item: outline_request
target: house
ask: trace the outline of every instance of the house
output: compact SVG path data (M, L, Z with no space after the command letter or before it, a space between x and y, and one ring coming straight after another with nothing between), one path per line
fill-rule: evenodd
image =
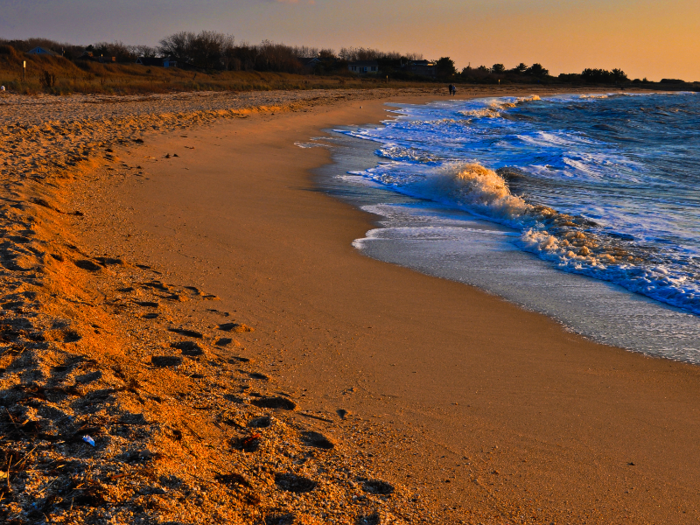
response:
M164 57L160 58L154 57L140 57L136 60L136 64L147 66L168 68L172 68L177 67L177 62L175 58L169 57Z
M116 62L116 57L99 55L99 57L95 56L93 52L89 51L85 51L77 60L86 60L93 61L101 63L112 63Z
M27 54L35 55L52 56L60 56L59 54L52 51L48 49L41 47L37 47L27 52Z
M379 63L375 60L368 61L360 61L350 62L348 66L349 71L358 74L362 75L367 74L377 74L379 71Z
M303 68L311 71L320 63L320 59L317 57L310 57L312 58L304 57L296 57L297 61L301 64Z
M427 60L420 60L416 61L411 61L405 66L405 70L415 75L419 76L432 77L436 77L436 64Z

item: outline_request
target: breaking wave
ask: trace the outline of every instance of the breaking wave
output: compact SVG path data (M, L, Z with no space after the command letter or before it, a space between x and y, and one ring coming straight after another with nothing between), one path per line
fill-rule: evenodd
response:
M346 133L382 143L377 153L387 161L359 175L408 196L434 201L516 229L520 233L516 245L564 270L610 281L673 306L700 314L700 246L694 233L700 230L700 198L694 190L700 182L700 164L690 155L690 144L700 144L700 105L695 97L677 99L656 95L628 97L617 95L566 96L542 100L538 97L492 99L418 107L413 105L399 112L400 117L381 128L360 130ZM687 142L676 146L674 141L685 132ZM669 153L681 160L677 166L670 166Z
M473 118L497 118L502 116L504 111L514 108L522 104L535 101L541 101L540 97L536 95L533 95L528 97L521 97L513 99L508 98L504 99L497 99L491 100L487 106L482 108L465 110L459 111L458 113L466 117Z

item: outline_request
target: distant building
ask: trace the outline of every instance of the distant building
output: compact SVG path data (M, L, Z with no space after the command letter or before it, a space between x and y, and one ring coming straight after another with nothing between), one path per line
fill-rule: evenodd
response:
M420 60L409 62L405 67L406 71L418 76L432 77L436 77L436 64L427 60Z
M301 64L303 68L309 70L313 70L320 62L319 57L310 57L312 58L304 57L296 57L297 61Z
M177 62L175 58L169 57L158 58L156 57L140 57L136 60L136 64L147 66L155 67L172 68L177 67Z
M27 52L27 54L35 55L54 56L60 56L59 54L45 48L41 47L37 47Z
M348 66L349 71L361 75L367 74L378 73L379 69L379 64L375 59L370 61L362 61L350 62Z
M80 60L86 60L93 61L101 63L112 63L116 62L116 57L108 56L104 56L102 55L98 57L94 56L94 52L86 51L77 59Z

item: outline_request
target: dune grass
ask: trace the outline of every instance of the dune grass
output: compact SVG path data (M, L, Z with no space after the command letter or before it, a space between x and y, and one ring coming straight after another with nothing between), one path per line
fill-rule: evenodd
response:
M405 87L436 86L414 82L390 81L358 77L350 73L331 76L324 76L252 71L227 71L205 72L180 69L142 66L137 64L105 64L89 61L71 61L62 57L27 55L7 46L0 46L0 84L10 91L25 94L46 93L60 95L76 93L115 94L121 95L191 91L250 91L348 88ZM23 78L22 64L26 60L26 73Z

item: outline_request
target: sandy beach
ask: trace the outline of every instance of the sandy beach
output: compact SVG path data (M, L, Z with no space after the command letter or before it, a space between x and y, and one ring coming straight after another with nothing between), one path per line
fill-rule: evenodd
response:
M428 102L445 96L437 92L339 91L172 95L134 98L0 98L3 251L0 278L3 312L0 364L2 492L0 516L9 523L336 523L359 524L398 523L696 523L700 517L700 423L697 419L700 373L697 367L643 356L586 341L551 320L469 287L363 257L350 243L373 227L375 218L317 191L311 170L330 161L328 149L295 146L337 125L376 123L387 117L386 102ZM460 96L547 94L530 87L461 89Z

